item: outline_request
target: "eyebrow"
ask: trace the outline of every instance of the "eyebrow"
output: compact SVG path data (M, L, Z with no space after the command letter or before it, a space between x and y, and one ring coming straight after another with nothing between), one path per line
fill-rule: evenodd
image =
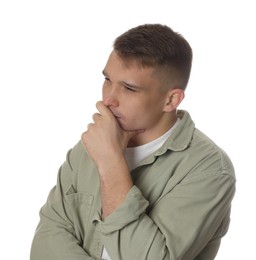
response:
M130 83L124 81L120 81L121 84L125 86L133 89L140 90L144 89L144 87L140 86ZM104 70L103 69L102 73L105 77L109 78L109 77L106 71Z

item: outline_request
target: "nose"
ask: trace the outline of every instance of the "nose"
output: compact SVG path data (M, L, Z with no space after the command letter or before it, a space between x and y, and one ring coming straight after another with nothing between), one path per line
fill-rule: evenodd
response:
M115 87L103 87L103 104L108 107L114 106L112 107L117 107L119 106L118 91Z

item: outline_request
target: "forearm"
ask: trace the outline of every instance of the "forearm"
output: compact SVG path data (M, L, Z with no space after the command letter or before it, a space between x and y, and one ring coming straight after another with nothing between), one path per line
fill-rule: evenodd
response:
M32 245L30 255L30 260L71 260L69 259L76 260L91 260L96 259L89 256L79 244L78 240L70 233L66 230L55 227L50 230L45 229L37 230Z
M115 259L167 259L171 260L178 259L194 259L214 235L222 220L228 212L231 199L233 195L233 181L226 175L220 188L218 176L213 175L211 178L196 178L190 182L185 182L172 191L167 193L156 203L148 208L149 202L143 195L137 187L134 185L127 195L123 204L114 212L103 221L98 218L99 229L102 235L102 241L111 257ZM219 238L223 235L220 230Z
M167 254L168 256L168 250L166 250L166 243L165 238L153 220L146 212L146 210L149 204L147 200L142 195L136 186L133 186L131 190L128 193L123 204L118 207L113 214L109 215L106 219L102 221L98 218L99 224L99 229L101 233L102 241L111 257L114 259L164 259Z
M72 221L69 207L64 199L61 198L59 185L50 192L50 193L46 203L43 207L40 212L40 221L34 236L31 248L31 253L30 260L43 260L47 259L51 260L67 260L71 259L76 260L90 260L95 259L90 257L82 246L82 241L81 237L78 237L78 232L74 228L74 224Z
M111 162L105 163L101 166L98 167L99 169L100 178L101 196L103 216L103 220L108 216L120 206L123 202L128 192L132 188L133 184L127 164L124 158L122 156L115 158L117 159L112 158Z

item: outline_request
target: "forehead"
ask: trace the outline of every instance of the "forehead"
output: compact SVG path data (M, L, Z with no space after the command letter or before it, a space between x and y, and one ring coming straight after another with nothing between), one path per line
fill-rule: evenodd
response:
M136 59L132 58L122 58L114 51L112 51L109 57L105 67L104 70L105 73L114 75L115 74L119 75L126 74L132 76L140 76L151 78L157 80L157 71L155 68L151 67L147 67L143 66L136 61Z

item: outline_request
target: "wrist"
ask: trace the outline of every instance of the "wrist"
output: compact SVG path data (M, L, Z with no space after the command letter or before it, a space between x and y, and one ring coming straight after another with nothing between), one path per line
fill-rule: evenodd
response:
M115 154L111 153L110 152L111 156L105 157L100 160L99 160L96 162L95 162L98 169L100 175L102 175L114 173L116 172L116 173L125 171L129 171L127 163L123 155L124 154Z

